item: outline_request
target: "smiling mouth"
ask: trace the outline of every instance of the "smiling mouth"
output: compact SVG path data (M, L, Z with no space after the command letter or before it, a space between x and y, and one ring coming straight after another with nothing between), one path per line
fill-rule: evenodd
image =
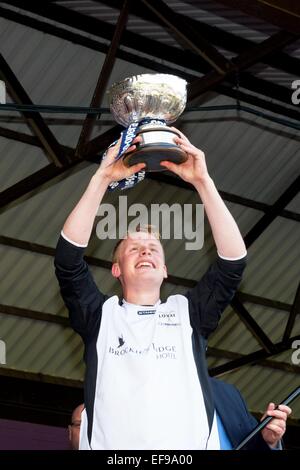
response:
M135 267L137 268L135 269L147 268L151 269L155 269L155 267L153 263L144 261L143 262L139 262Z

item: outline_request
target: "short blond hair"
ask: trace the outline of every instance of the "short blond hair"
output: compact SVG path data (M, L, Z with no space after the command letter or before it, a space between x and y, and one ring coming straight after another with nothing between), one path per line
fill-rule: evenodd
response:
M160 241L161 237L159 232L154 225L150 225L146 224L142 225L140 224L138 225L137 225L136 229L132 231L127 231L124 237L120 238L117 242L113 250L112 257L112 263L116 263L118 259L118 254L119 248L123 241L128 238L131 234L139 232L148 233L152 235L159 241Z

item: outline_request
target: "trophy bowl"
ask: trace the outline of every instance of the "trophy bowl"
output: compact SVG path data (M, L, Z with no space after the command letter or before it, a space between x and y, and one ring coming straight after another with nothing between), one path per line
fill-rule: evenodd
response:
M173 141L178 133L168 126L178 118L185 108L186 102L186 81L176 76L167 74L142 74L127 78L115 84L109 89L110 109L115 121L126 127L136 123L136 135L141 137L141 141L136 146L135 150L124 155L123 160L125 165L130 166L142 162L146 164L145 171L162 171L167 170L160 165L161 160L168 160L178 164L187 160L187 154Z

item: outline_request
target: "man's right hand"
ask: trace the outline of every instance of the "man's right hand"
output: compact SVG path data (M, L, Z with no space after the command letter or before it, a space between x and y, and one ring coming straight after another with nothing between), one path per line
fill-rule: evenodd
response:
M119 150L121 142L121 137L115 146L109 148L106 157L102 161L97 171L97 175L106 180L108 184L114 181L118 181L129 177L145 168L145 163L139 163L130 167L125 166L122 157L117 160L115 160ZM139 136L133 140L133 144L127 149L126 154L136 149L136 145L140 140Z

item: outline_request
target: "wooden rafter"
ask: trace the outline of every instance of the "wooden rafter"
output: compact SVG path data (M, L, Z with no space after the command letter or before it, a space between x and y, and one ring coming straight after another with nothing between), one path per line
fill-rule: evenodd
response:
M185 22L188 26L201 32L201 35L210 43L237 54L252 48L256 43L241 36L238 36L232 33L195 19L182 14L180 14L180 19ZM298 59L278 50L275 54L262 58L262 62L270 66L284 71L293 75L297 75L297 71L300 67L300 61ZM149 10L146 11L142 2L136 2L135 7L134 14L146 21L158 22L163 26L163 22ZM122 4L122 0L94 0L98 3L105 4L110 7L120 8ZM201 8L205 7L204 3Z
M227 69L226 73L222 74L215 71L208 74L194 81L190 86L188 96L190 100L191 100L214 87L223 81L225 77L238 73L261 61L263 58L271 53L276 51L295 41L297 37L293 34L282 31L275 34L261 43L254 46L251 49L244 52L232 59L232 64Z
M200 34L198 29L194 28L194 26L187 22L184 17L178 14L161 0L141 0L161 21L164 24L169 28L179 43L182 44L185 49L191 49L199 55L215 69L219 74L224 74L231 64L217 49Z
M0 314L14 316L36 320L44 322L53 323L59 325L64 328L71 328L69 319L70 318L55 314L37 311L35 310L22 308L9 305L0 304ZM268 359L269 360L263 360L258 363L261 366L281 370L288 372L296 373L300 373L300 367L285 363ZM239 359L245 356L241 354L217 348L213 347L208 347L207 354L217 358L224 358L232 360Z
M257 365L264 367L268 367L274 369L280 370L291 373L300 374L300 366L293 365L289 363L276 361L276 360L267 359L257 362ZM242 354L226 350L214 347L208 347L207 351L207 355L213 357L223 359L223 358L231 360L239 359L243 357Z
M127 23L128 13L131 1L132 0L125 0L118 19L112 40L99 76L90 105L91 108L100 106L103 97L105 93L107 84L115 61L117 50L119 46L121 37ZM75 152L75 157L80 157L84 152L84 148L90 137L97 116L88 114L85 119Z
M45 123L42 117L38 112L32 113L22 112L28 125L41 143L46 155L50 162L59 167L61 167L69 162L69 160L62 150L59 144L47 125ZM0 78L5 81L8 92L15 102L19 104L32 104L32 102L19 81L1 54L0 55Z
M25 318L46 322L54 323L62 326L63 327L69 327L70 323L69 318L65 317L55 314L42 312L13 306L10 305L0 304L0 314L10 315Z
M55 253L54 248L22 240L0 235L0 244L5 246L12 247L30 252L36 253L53 257ZM271 299L266 298L239 291L236 295L239 300L253 304L264 306L271 309L290 312L292 307L290 304L285 303ZM194 287L197 283L197 280L170 275L168 278L168 283L175 285L183 286L189 289ZM110 261L105 260L93 257L87 256L86 259L91 266L96 266L101 268L111 270L111 265Z
M299 284L296 292L294 301L290 311L290 313L285 330L283 336L282 341L287 341L291 334L295 321L296 317L300 312L300 284Z
M264 349L262 349L236 359L234 359L226 363L219 366L214 367L209 370L211 376L215 376L224 374L240 368L244 366L258 363L261 361L271 357L272 355L281 353L291 348L293 342L300 339L300 335L288 339L290 340L283 342L279 342L274 344L274 349L277 353L268 352Z
M243 304L238 297L234 297L232 301L231 300L231 305L234 310L237 314L242 323L244 323L247 328L252 334L267 353L274 353L274 347L272 342L260 327L247 310Z
M277 200L262 217L252 228L246 235L244 238L246 246L250 247L255 241L278 216L281 210L283 210L294 198L298 194L300 186L300 176L298 176L291 184L281 195Z
M77 165L81 162L89 159L93 160L93 157L86 157L82 160L76 160L71 163L66 164L64 167L58 167L53 164L50 164L13 185L0 193L0 208L2 212L8 205L27 194L38 188L42 185L52 180L58 176L61 175ZM113 139L111 138L115 135L116 127L114 127L99 136L98 147L100 153L101 149L102 144L102 152Z
M285 0L215 0L219 3L222 3L228 7L242 11L248 15L262 19L266 22L277 26L287 31L295 33L299 33L300 13L300 5L298 0L293 0L289 1Z
M123 45L142 52L148 55L150 50L153 57L159 57L175 64L180 64L184 67L191 68L199 72L205 73L208 71L206 63L200 57L188 51L183 51L178 48L168 46L160 42L139 35L125 30L122 40ZM113 26L90 16L86 16L61 6L52 4L47 6L47 17L58 22L99 37L107 39L111 39L113 32ZM282 89L282 94L285 95L286 90L282 87L277 87L276 94L270 90L269 82L257 79L255 82L255 90L252 86L247 85L244 87L260 94L280 101L281 97L280 88ZM136 55L134 59L133 54L122 51L118 51L118 56L130 61L149 67L150 63L147 58L142 58ZM26 4L26 9L44 17L45 13L44 7L35 2L29 1ZM21 22L28 21L33 26L34 22L33 18L25 19L17 13L13 13L0 7L0 13ZM53 34L63 35L66 38L68 33L74 42L83 41L84 39L66 31L58 31L58 27L53 29ZM292 117L294 113L294 119L299 119L299 111L282 108L274 112ZM231 88L222 84L222 86L216 86L216 90L224 94L231 96L232 92ZM165 73L173 73L167 71L168 67L155 63L152 68ZM264 109L269 109L267 100L261 100L260 106L258 98L254 97L258 106ZM251 94L248 101L248 97L244 94L244 101L251 102ZM39 29L43 29L38 21L36 27ZM50 30L48 23L46 26L48 33ZM240 42L238 37L235 42ZM89 40L89 45L93 42Z
M272 299L262 297L239 291L238 291L236 295L237 298L244 302L248 302L254 304L260 305L268 308L277 309L282 311L286 311L290 312L292 306L290 304Z
M19 132L18 131L14 131L10 129L2 127L0 127L0 136L4 137L8 139L24 143L29 145L36 146L42 148L42 144L36 136L32 136L28 134Z
M247 198L227 192L219 190L221 197L226 201L230 202L254 209L260 211L267 213L271 208L273 206ZM145 178L171 185L191 191L195 191L194 186L178 178L161 173L147 173ZM300 215L297 213L283 209L282 210L279 215L282 217L297 221L300 221Z
M8 205L34 190L39 188L42 184L47 183L54 179L56 176L60 175L79 164L82 160L77 160L58 170L55 166L49 165L26 178L0 193L0 208L2 212ZM101 159L101 152L114 140L119 136L122 127L117 125L94 139L87 145L87 153L83 159L89 161L99 163ZM240 196L219 190L220 194L224 200L260 211L268 213L272 206ZM147 173L146 178L188 190L195 191L194 187L180 179L160 173L155 174ZM22 142L32 145L41 147L40 142L34 137L25 134L0 127L0 136ZM278 215L291 220L300 221L300 217L298 213L282 209ZM73 154L73 149L67 146L63 146L65 154Z

